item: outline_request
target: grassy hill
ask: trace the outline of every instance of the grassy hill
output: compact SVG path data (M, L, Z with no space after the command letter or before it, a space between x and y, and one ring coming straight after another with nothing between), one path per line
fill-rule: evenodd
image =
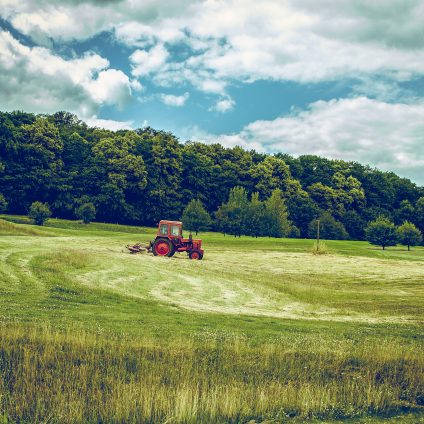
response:
M418 422L422 417L424 398L424 247L407 252L402 246L383 251L364 242L328 241L329 255L311 255L312 240L234 237L213 233L202 234L206 251L204 261L190 261L184 253L171 258L160 258L147 254L129 255L124 244L151 240L155 229L95 223L86 225L73 221L50 219L45 227L34 227L23 217L3 216L0 227L0 420L67 422L102 421L125 422L246 422L250 420L303 421L307 419L366 419L373 417Z

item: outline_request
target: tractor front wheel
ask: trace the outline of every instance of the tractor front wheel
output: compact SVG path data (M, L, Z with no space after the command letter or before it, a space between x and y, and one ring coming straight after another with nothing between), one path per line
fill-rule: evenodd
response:
M174 247L171 241L163 238L163 239L156 239L153 245L153 254L156 256L165 256L169 257L173 256L174 252Z
M202 253L200 251L196 250L192 250L189 254L189 258L193 260L201 260L203 257Z

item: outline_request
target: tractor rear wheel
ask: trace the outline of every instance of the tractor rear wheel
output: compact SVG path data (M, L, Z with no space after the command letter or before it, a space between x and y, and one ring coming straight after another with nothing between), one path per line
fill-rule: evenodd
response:
M198 250L192 250L189 254L189 258L193 260L201 260L203 257L202 253Z
M173 256L174 252L174 246L170 240L163 238L162 238L155 240L155 241L153 245L153 254L156 256L165 256L169 257Z

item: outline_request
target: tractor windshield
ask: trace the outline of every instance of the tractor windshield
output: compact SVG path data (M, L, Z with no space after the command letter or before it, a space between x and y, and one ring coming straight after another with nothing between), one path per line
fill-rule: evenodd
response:
M171 225L171 235L174 236L180 236L180 229L181 227L177 225Z

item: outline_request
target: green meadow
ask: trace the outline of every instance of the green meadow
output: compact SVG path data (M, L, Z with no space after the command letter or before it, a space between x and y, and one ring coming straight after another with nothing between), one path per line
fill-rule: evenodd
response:
M235 237L214 233L201 233L206 255L202 261L190 261L186 254L177 254L172 258L155 257L150 254L130 255L125 248L125 244L150 241L156 229L96 223L85 225L75 221L50 219L44 227L32 226L26 217L4 215L0 221L0 422L149 422L185 423L264 422L424 422L424 247L418 247L409 252L401 245L384 251L365 242L327 241L327 255L312 255L313 240Z

